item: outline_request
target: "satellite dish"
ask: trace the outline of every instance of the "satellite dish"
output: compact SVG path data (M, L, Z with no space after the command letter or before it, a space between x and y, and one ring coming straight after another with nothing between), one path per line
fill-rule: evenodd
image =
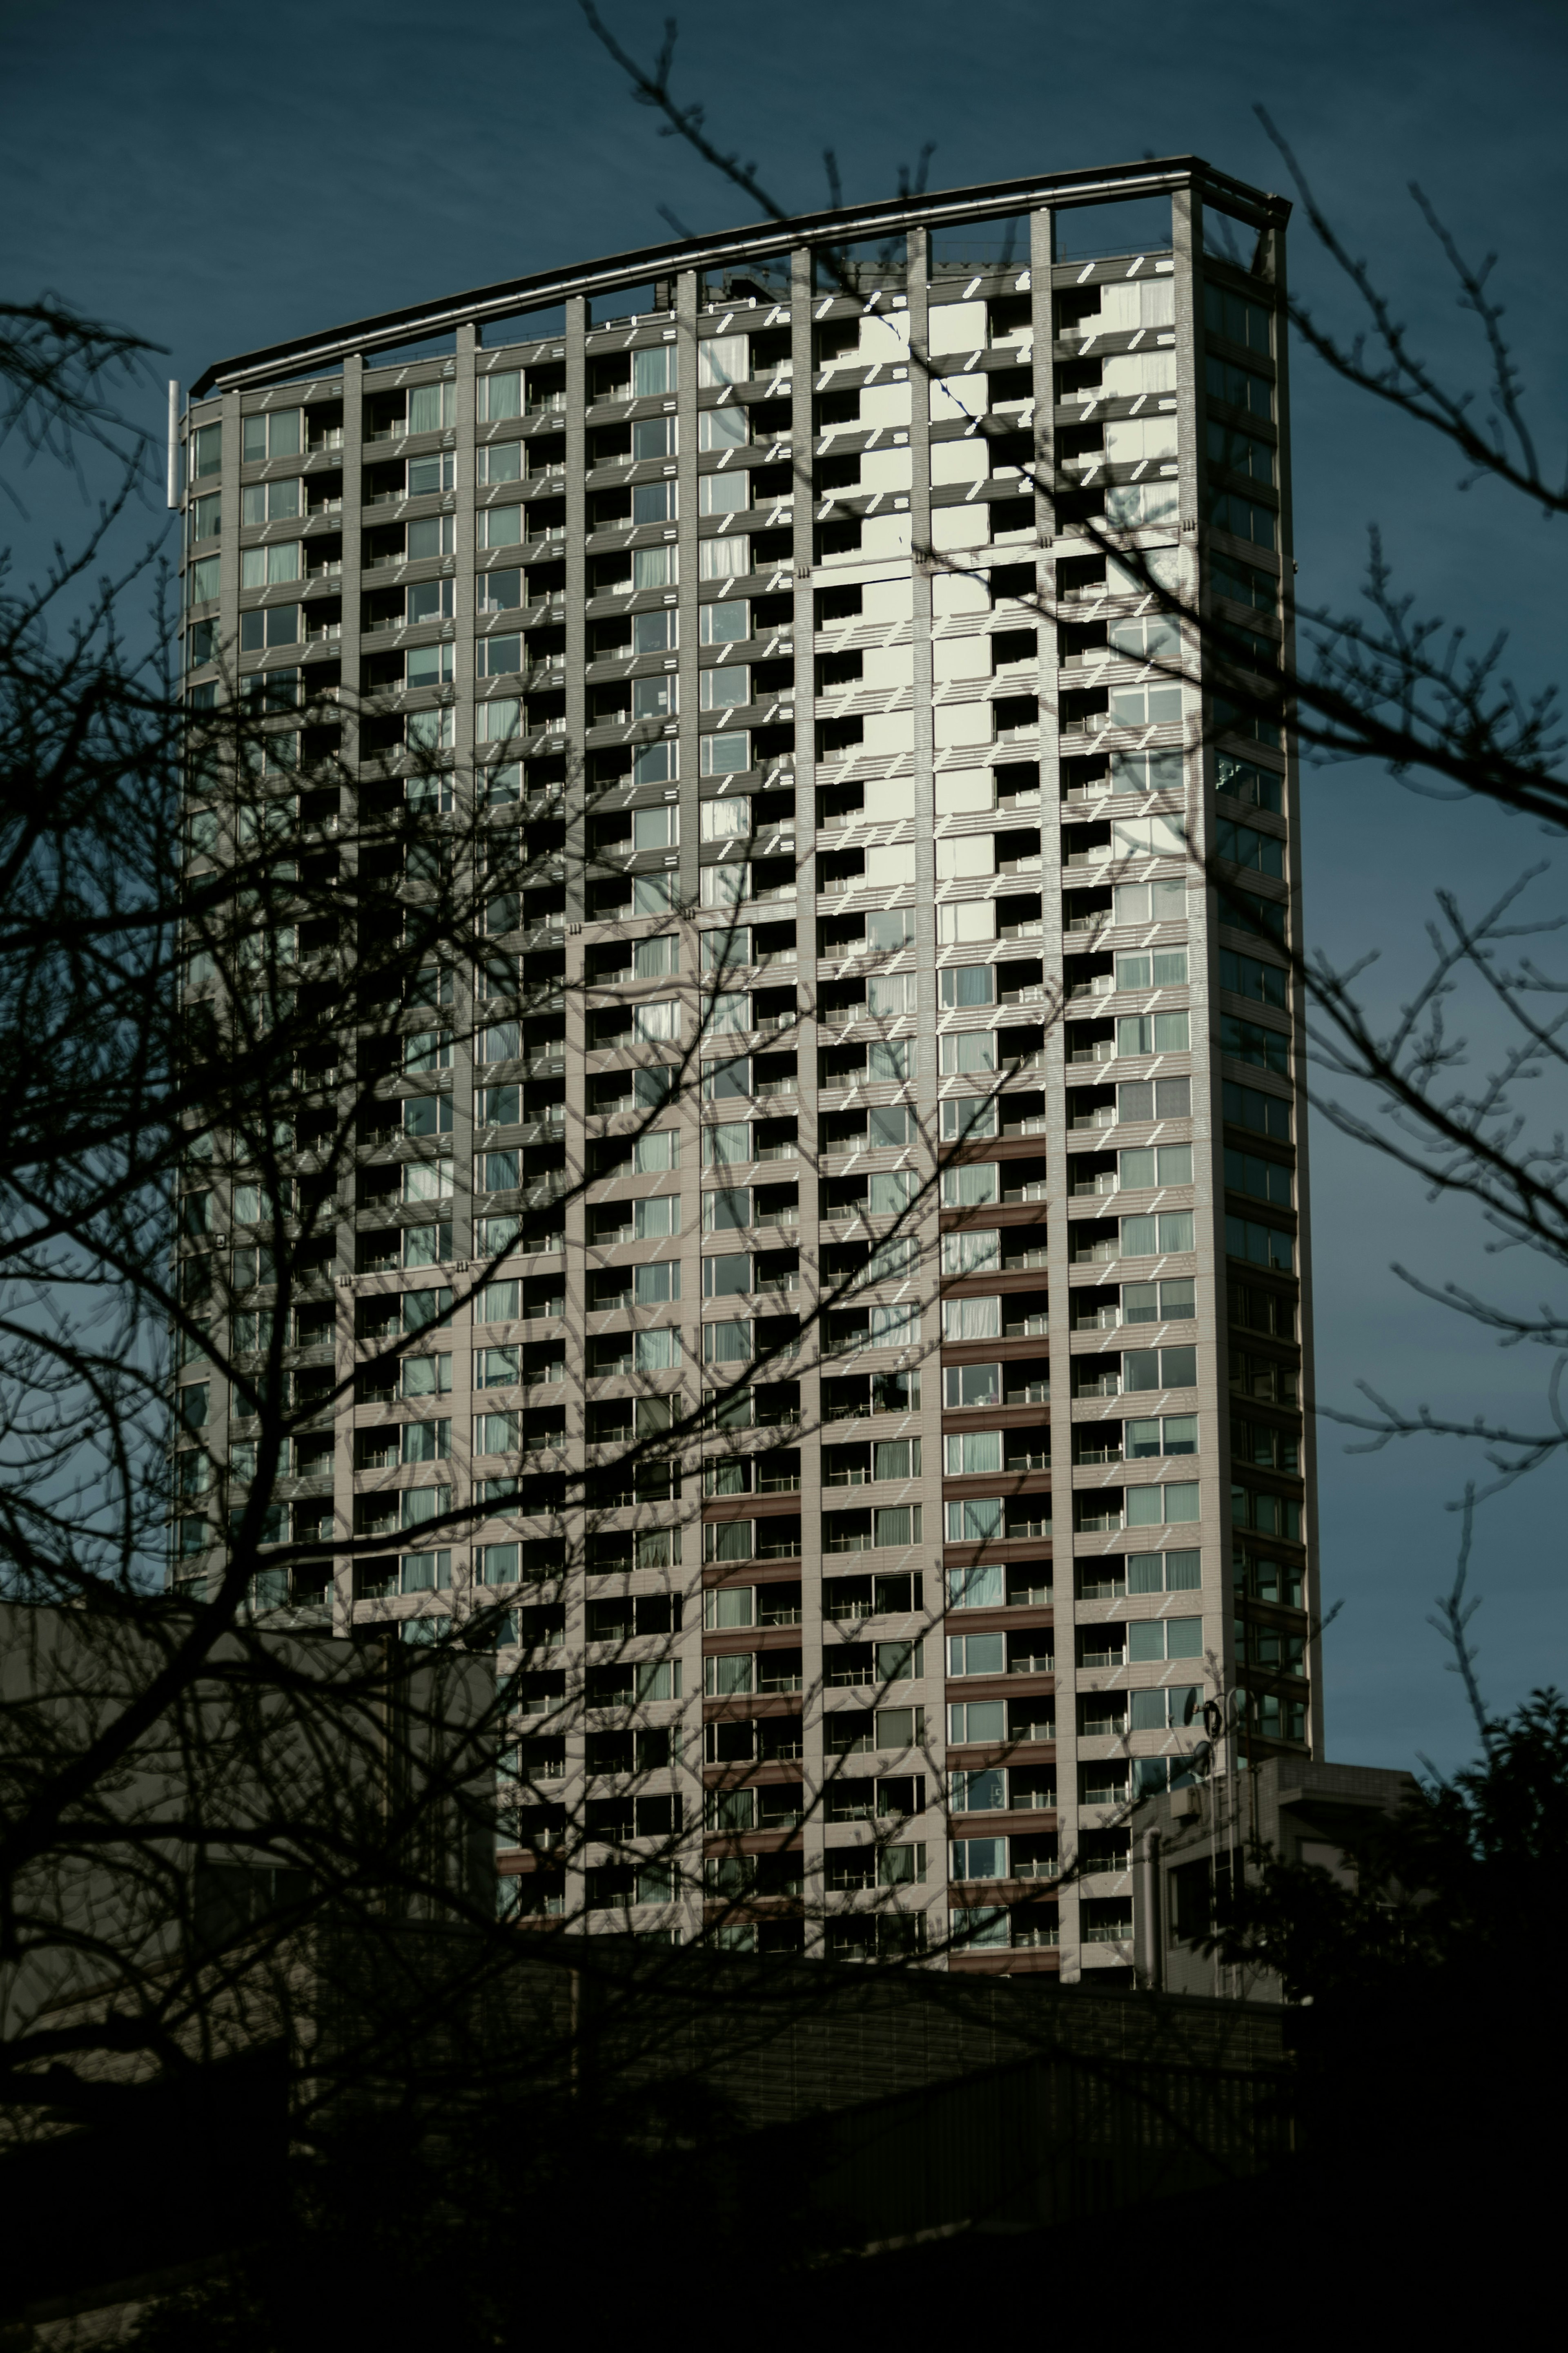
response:
M1218 1738L1224 1727L1224 1715L1219 1702L1210 1699L1204 1702L1203 1712L1204 1727L1210 1743Z
M1200 1742L1189 1754L1185 1761L1190 1771L1195 1776L1206 1778L1212 1767L1214 1752L1212 1743L1206 1739Z

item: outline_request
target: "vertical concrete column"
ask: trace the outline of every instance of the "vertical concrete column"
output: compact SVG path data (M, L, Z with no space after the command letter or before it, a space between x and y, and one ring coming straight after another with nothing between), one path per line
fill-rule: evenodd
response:
M698 280L695 272L684 271L677 278L675 298L677 520L676 551L678 636L678 723L679 838L678 897L683 905L696 905L700 893L699 594L697 337Z
M342 364L342 546L340 704L342 725L339 839L340 874L348 886L344 902L351 902L358 865L359 768L362 748L360 699L363 548L363 354L348 353ZM342 1386L334 1422L334 1500L337 1535L347 1539L353 1530L353 1460L356 1264L354 1179L351 1171L346 1198L341 1198L335 1260L338 1300L336 1374ZM333 1620L336 1631L346 1632L353 1618L353 1557L340 1557L334 1577ZM343 938L339 950L346 1008L353 1003L353 975L358 954L358 940ZM344 1033L346 1086L352 1091L357 1082L357 1028L352 1021Z
M820 1294L820 1200L817 1083L818 1028L816 1017L819 995L816 909L815 712L813 259L809 248L800 248L791 255L792 424L795 685L796 884L797 970L801 998L808 1010L798 1030L801 1303L802 1319L816 1313ZM813 1371L801 1377L801 1442L803 1760L807 1789L821 1790L825 1772L823 1711L820 1697L824 1672L822 1617L820 1377ZM824 1885L822 1808L812 1806L805 1829L806 1903L819 1903ZM808 1363L819 1355L825 1330L815 1321L802 1353Z
M918 1223L920 1288L923 1302L921 1434L925 1610L933 1622L925 1641L925 1675L921 1690L931 1788L928 1789L927 1878L933 1943L943 1936L946 1894L945 1779L945 1681L942 1414L940 1182L933 1174L941 1152L935 864L933 566L918 554L931 540L929 376L916 355L929 353L929 232L919 227L909 232L910 548L913 724L912 807L916 819L916 891L917 1121L925 1145L916 1166L925 1192Z
M563 807L565 828L565 908L568 926L583 922L585 900L586 810L591 797L585 742L588 723L587 659L587 410L589 404L586 299L578 295L566 301L563 344L566 378L565 483L565 659L566 786ZM566 1348L566 1461L579 1474L584 1460L584 1405L587 1214L580 1187L587 1158L584 1135L586 1025L582 987L581 939L569 932L564 1052L566 1174L578 1189L565 1205L563 1273ZM568 1574L562 1584L569 1644L580 1649L585 1624L587 1517L580 1504L563 1515ZM585 1734L578 1723L566 1735L568 1783L584 1768ZM579 1876L568 1881L567 1905L582 1904L584 1889Z

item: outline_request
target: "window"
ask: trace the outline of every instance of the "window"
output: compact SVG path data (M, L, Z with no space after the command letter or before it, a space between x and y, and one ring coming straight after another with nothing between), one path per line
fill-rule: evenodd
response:
M1124 1351L1121 1361L1121 1387L1125 1394L1196 1386L1196 1353L1194 1345L1189 1345L1159 1349Z
M1227 1080L1223 1082L1223 1115L1226 1121L1288 1143L1290 1139L1290 1105L1277 1097Z
M1142 1188L1159 1185L1190 1184L1193 1180L1192 1145L1186 1145L1127 1149L1119 1154L1119 1186L1124 1188Z
M1266 355L1271 354L1271 313L1268 307L1209 280L1205 285L1205 322L1207 332Z
M1157 1282L1130 1283L1121 1286L1121 1320L1125 1324L1189 1319L1195 1314L1194 1285L1192 1278L1175 1278Z
M198 559L188 567L186 577L187 602L192 606L216 600L220 593L221 560L217 555Z
M508 546L521 543L524 536L521 506L494 505L479 509L475 516L478 544L482 547Z
M432 1486L403 1490L400 1496L400 1527L407 1529L426 1525L443 1517L451 1508L451 1488Z
M994 1071L997 1067L995 1037L992 1031L969 1031L944 1034L940 1040L941 1073L945 1076Z
M408 523L405 535L405 548L408 560L418 561L453 554L455 548L455 518L448 514L418 519Z
M1184 880L1179 877L1145 882L1121 883L1114 887L1114 922L1120 925L1184 920L1186 915L1186 888Z
M700 611L700 641L703 644L723 644L747 641L751 634L748 604L743 600L735 599L704 605Z
M1268 1493L1237 1483L1231 1488L1231 1514L1234 1525L1298 1542L1301 1541L1301 1504L1295 1498Z
M1110 790L1115 794L1134 793L1144 795L1161 791L1176 792L1183 788L1182 754L1178 748L1150 751L1113 750L1110 754Z
M1279 1229L1237 1217L1226 1217L1226 1245L1227 1255L1289 1273L1294 1271L1294 1238Z
M521 371L494 371L479 376L476 385L476 417L479 423L494 422L521 416L522 412L522 390Z
M1168 1254L1194 1249L1194 1213L1184 1210L1121 1219L1121 1252L1122 1256Z
M947 1673L952 1677L977 1675L1001 1675L1006 1672L1006 1637L999 1631L981 1634L950 1635L947 1639Z
M521 725L521 707L519 700L511 697L494 697L479 704L475 716L476 742L504 742L520 733ZM414 718L431 720L439 716L450 722L455 715L449 708L443 713L412 714L410 722L409 742L416 740L413 732ZM450 728L440 740L448 745L453 741Z
M633 1149L633 1169L637 1174L671 1172L679 1166L679 1134L678 1130L647 1132L637 1138Z
M872 1216L897 1215L907 1209L914 1198L920 1181L913 1171L899 1170L872 1173L868 1179L868 1212Z
M296 605L275 605L266 608L242 614L240 619L240 649L242 653L259 651L280 646L293 646L300 641L300 608Z
M943 1207L953 1207L993 1204L1000 1200L1000 1166L996 1164L977 1163L943 1170L942 1179L942 1198Z
M191 476L194 480L218 474L221 470L221 446L222 427L220 422L196 427L190 437Z
M632 354L632 397L638 398L674 392L677 386L678 366L678 349L673 343L636 350Z
M1197 1549L1130 1556L1126 1562L1126 1590L1130 1595L1198 1589L1201 1584L1201 1556Z
M1289 1071L1289 1041L1288 1034L1246 1019L1238 1016L1221 1013L1220 1021L1220 1045L1222 1053L1287 1077Z
M1117 1022L1117 1053L1121 1056L1189 1050L1189 1016L1185 1010L1120 1018Z
M751 765L750 737L745 731L702 735L700 739L700 773L704 775L723 775L744 771Z
M421 434L452 427L455 421L455 384L448 379L412 387L408 398L407 426L410 434Z
M1003 1433L998 1430L950 1435L943 1439L944 1472L947 1476L967 1476L1002 1472L1003 1466ZM1002 1597L999 1590L995 1598L999 1600Z
M633 551L632 563L634 592L672 586L677 581L677 550L672 546L662 545L649 548L639 548Z
M1192 1454L1197 1452L1197 1424L1195 1416L1168 1417L1127 1422L1123 1427L1122 1459L1130 1461L1156 1458L1171 1454Z
M942 1338L949 1342L1002 1337L1002 1303L999 1296L989 1297L950 1299L942 1301Z
M994 971L990 965L944 967L940 974L941 1003L944 1010L989 1006L996 1001Z
M706 338L698 343L698 383L700 388L722 386L748 381L751 374L750 338L743 334Z
M1199 1516L1199 1486L1196 1482L1131 1487L1126 1488L1124 1521L1128 1528L1196 1521Z
M1270 380L1255 372L1210 354L1206 359L1205 380L1208 397L1244 410L1268 422L1273 422L1273 387Z
M475 576L475 604L478 616L520 609L524 601L522 591L522 575L521 569L500 569L477 573Z
M455 486L455 453L448 451L441 451L408 459L406 465L406 495L411 498L449 492Z
M1008 1874L1008 1841L1005 1838L952 1841L950 1850L950 1875L954 1881L968 1882L1005 1879ZM1010 1934L1005 1910L987 1908L979 1911L956 1909L951 1916L955 1924L963 1923L962 1933L967 1946L1008 1942Z
M279 521L296 519L300 513L300 480L297 476L281 480L248 486L241 491L241 523L246 526L258 526ZM216 508L216 499L199 502ZM211 527L215 531L218 528L215 515Z
M1276 547L1277 517L1273 510L1228 491L1211 492L1208 519L1213 527L1271 551Z
M405 684L410 687L429 687L451 682L454 676L455 647L449 642L408 649L405 656Z
M1211 578L1215 594L1272 616L1278 608L1278 583L1272 575L1230 558L1215 554L1211 559Z
M300 455L302 412L297 407L242 417L242 462L247 464Z
M1177 683L1112 689L1109 697L1109 724L1114 728L1132 728L1180 722L1182 714L1182 689Z
M1119 955L1115 961L1115 987L1120 991L1183 985L1188 982L1188 961L1185 947L1133 955Z
M744 512L752 504L749 475L745 470L738 470L704 474L699 478L699 514L708 516Z
M632 520L633 527L676 521L677 512L677 485L672 480L635 485L632 491Z
M746 705L751 701L749 668L743 665L702 670L700 680L700 703L702 710L726 710Z
M902 1083L915 1077L918 1065L918 1044L912 1039L889 1041L874 1040L868 1045L867 1079L868 1083L889 1082Z
M945 1234L942 1238L942 1271L944 1275L957 1277L1002 1271L1001 1239L999 1229L982 1229Z
M292 541L241 551L241 590L252 590L297 582L302 575L302 543Z
M1293 1207L1291 1170L1283 1164L1227 1146L1225 1153L1225 1183L1226 1187L1288 1208Z
M479 677L511 675L521 671L523 663L521 637L514 635L494 635L478 639L476 653L476 673Z
M1215 853L1220 858L1230 860L1246 869L1283 880L1285 876L1285 842L1279 836L1262 833L1236 820L1220 816L1215 828Z
M476 483L481 487L520 480L522 477L523 445L516 440L480 445L476 453Z
M749 438L747 412L737 405L731 405L701 410L699 417L699 449L705 452L721 451L746 445Z
M1206 451L1210 466L1247 476L1255 480L1272 486L1275 480L1273 447L1254 434L1211 418L1206 428Z
M1216 758L1216 791L1280 816L1284 815L1284 779L1277 773L1223 752Z
M1287 1004L1287 975L1283 969L1223 948L1220 953L1220 984L1223 989L1284 1009Z

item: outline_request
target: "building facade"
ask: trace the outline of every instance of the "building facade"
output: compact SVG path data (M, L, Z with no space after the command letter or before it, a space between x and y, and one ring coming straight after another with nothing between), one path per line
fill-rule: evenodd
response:
M857 1954L916 1939L956 1969L1126 1970L1132 1960L1128 1806L1180 1774L1205 1700L1243 1687L1259 1747L1305 1757L1317 1742L1305 1182L1296 997L1282 945L1300 936L1295 765L1280 725L1203 690L1199 630L1162 609L1161 590L1223 620L1267 681L1289 629L1283 205L1187 159L865 206L495 287L222 363L194 386L183 425L188 691L209 705L237 670L310 765L291 698L337 687L342 787L293 803L301 826L361 827L417 757L425 790L528 843L528 883L490 923L493 952L409 1014L387 1101L425 1104L369 1155L386 1181L344 1197L314 1355L342 1395L294 1445L292 1525L353 1538L321 1601L340 1622L514 1599L524 1664L521 1820L604 1832L550 1873L535 1842L500 1859L522 1904L587 1926L689 1937L721 1905L726 1939ZM424 1393L354 1386L356 1352L396 1315L437 1315ZM707 1398L711 1410L666 1472L616 1463ZM204 1441L224 1464L245 1438L216 1383ZM386 1435L396 1417L441 1428L424 1453ZM478 1499L494 1513L430 1537L418 1530ZM216 1219L244 1245L240 1198Z

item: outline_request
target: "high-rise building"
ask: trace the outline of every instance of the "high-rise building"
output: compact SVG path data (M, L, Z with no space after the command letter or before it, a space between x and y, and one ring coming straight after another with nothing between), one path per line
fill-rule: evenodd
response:
M384 1093L402 1132L374 1155L425 1171L340 1203L335 1318L313 1359L345 1382L364 1334L459 1303L396 1388L348 1386L284 1493L347 1542L330 1601L339 1621L515 1599L525 1644L525 1820L587 1820L559 1878L520 1850L519 1894L588 1926L691 1936L710 1898L735 1903L729 1938L854 1953L916 1936L957 1968L1128 1969L1132 1949L1127 1808L1182 1773L1208 1702L1241 1707L1254 1756L1317 1749L1303 1102L1289 944L1300 937L1295 763L1268 689L1288 640L1290 546L1282 202L1184 158L898 199L671 245L439 300L222 362L194 386L184 424L188 684L205 702L266 670L284 717L314 661L342 667L345 773L388 786L417 754L426 794L529 845L527 887L490 913L493 956L441 982ZM616 1471L616 1459L710 1390L720 1409L674 1464ZM1169 617L1169 591L1226 628L1226 695L1195 626ZM431 1514L479 1498L494 1515L424 1539ZM700 1038L688 1085L665 1099L658 1071ZM682 1820L692 1874L672 1887L667 1842Z

